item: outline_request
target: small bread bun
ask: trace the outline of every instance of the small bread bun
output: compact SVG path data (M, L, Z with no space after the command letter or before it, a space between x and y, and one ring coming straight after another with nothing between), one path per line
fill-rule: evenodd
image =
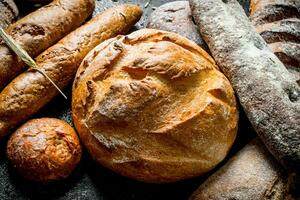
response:
M47 182L65 178L70 175L79 162L81 157L81 148L79 140L73 128L62 120L49 118L43 118L31 120L26 123L17 130L8 141L7 152L8 157L12 164L22 176L30 180L42 182Z
M207 172L216 166L227 154L235 139L237 130L238 114L234 93L228 80L219 70L212 58L195 43L177 34L168 32L150 29L144 29L125 36L120 36L109 40L101 44L89 53L79 68L73 87L72 109L75 126L83 142L94 159L103 165L121 174L141 181L158 183L167 182L172 182L197 176Z

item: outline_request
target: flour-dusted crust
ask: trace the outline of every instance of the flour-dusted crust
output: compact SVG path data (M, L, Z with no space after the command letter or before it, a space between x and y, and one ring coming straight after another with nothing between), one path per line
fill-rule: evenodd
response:
M69 33L81 25L93 11L95 4L95 0L54 0L53 2L24 17L8 27L6 31L30 56L35 57ZM14 54L4 42L0 40L0 91L15 77L23 71L26 65Z
M9 25L14 22L17 18L19 13L18 9L13 0L0 0L0 11L1 15L0 20L0 27L4 28L4 29Z
M257 31L264 39L270 46L275 55L284 63L287 68L297 80L300 85L300 0L251 0L251 9L250 18L252 22L255 26Z
M37 67L44 72L62 89L72 81L81 62L88 52L100 43L105 40L127 32L138 21L142 14L142 10L137 5L124 4L107 10L92 19L84 25L77 29L61 40L55 45L48 49L36 58ZM14 79L0 94L0 138L8 134L18 125L27 119L45 105L59 93L55 88L41 73L30 69Z
M237 130L238 114L234 94L229 82L219 70L210 56L196 44L183 37L173 33L151 29L143 29L126 36L120 36L106 41L91 51L82 63L78 71L73 85L72 102L72 110L75 126L78 131L83 142L94 159L103 165L125 176L142 181L159 183L164 182L172 182L204 174L213 168L224 159L235 139Z
M219 66L231 82L248 117L253 126L260 137L274 156L285 166L299 171L300 167L300 88L296 81L277 57L273 54L271 50L263 39L256 31L245 14L243 9L236 0L190 0L191 8L195 19L199 26L202 37L207 43L214 58Z
M29 121L16 130L16 131L8 141L7 152L8 158L16 170L27 179L35 181L47 182L62 179L68 177L80 161L81 155L81 148L79 140L74 129L64 121L52 118L42 118Z
M164 4L156 9L150 16L148 21L147 28L149 28L167 31L173 32L185 37L193 41L203 48L203 49L208 50L207 46L201 37L197 26L194 22L192 16L190 7L188 1L175 1Z
M233 200L231 199L240 200L279 200L288 199L289 185L288 177L284 170L270 154L261 141L257 138L242 149L221 168L205 181L194 193L190 198L190 200Z

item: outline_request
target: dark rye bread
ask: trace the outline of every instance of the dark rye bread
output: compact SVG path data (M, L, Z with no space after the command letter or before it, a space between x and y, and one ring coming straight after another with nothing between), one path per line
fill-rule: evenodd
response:
M151 28L155 29L168 31L172 32L177 33L193 41L207 51L208 47L202 39L199 33L198 27L194 22L192 16L190 7L188 1L175 1L164 4L156 9L150 16L148 21L147 28Z
M289 183L288 176L281 167L264 146L260 140L256 138L242 149L221 168L206 180L194 193L190 198L190 200L264 200L280 200L287 199L289 188Z
M271 50L263 39L256 31L249 21L242 8L236 0L190 0L190 4L195 20L199 27L202 37L208 45L212 54L218 65L230 80L249 119L258 134L269 150L284 166L299 171L300 167L300 88L296 81L277 57L273 54Z
M5 28L16 20L19 12L18 9L15 4L13 0L0 0L0 11L1 15L0 20L0 27Z
M300 85L300 0L252 0L250 10L250 18L252 22L255 26L257 31L265 40L270 46L272 50L275 54L285 65L288 70L294 75Z

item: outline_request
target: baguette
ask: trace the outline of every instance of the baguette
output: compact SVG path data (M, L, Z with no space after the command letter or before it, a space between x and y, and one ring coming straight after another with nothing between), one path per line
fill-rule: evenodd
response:
M6 31L23 49L27 51L30 56L34 57L38 55L49 47L56 43L60 39L79 26L80 26L93 11L95 4L95 0L56 0L51 3L30 14L8 27ZM1 39L0 42L0 91L16 76L24 70L25 65L6 45Z
M300 170L300 88L296 81L281 62L273 53L261 36L256 32L242 8L236 0L189 0L195 20L199 27L202 36L208 45L212 54L218 65L229 79L233 86L248 117L254 128L271 153L285 166L292 169Z
M285 65L288 70L294 75L297 80L298 84L300 84L300 17L300 1L290 0L251 0L251 8L250 17L251 21L255 26L257 31L264 39L269 45L274 53Z
M71 33L56 44L37 57L36 61L39 69L46 73L60 88L64 88L74 77L78 67L85 56L91 50L97 45L108 38L113 37L126 32L141 18L142 11L138 6L132 5L121 5L107 10L91 20L86 24ZM53 85L40 73L29 69L14 79L0 94L0 138L9 133L18 125L26 120L35 113L57 95L57 91Z
M194 193L190 198L190 200L229 200L233 199L238 200L261 200L265 199L272 200L287 199L289 189L288 176L285 174L283 169L269 153L260 140L256 138L242 149L221 168L206 180Z

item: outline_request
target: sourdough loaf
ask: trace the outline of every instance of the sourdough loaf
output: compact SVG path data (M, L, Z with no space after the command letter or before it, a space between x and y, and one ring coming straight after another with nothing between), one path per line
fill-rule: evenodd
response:
M172 182L189 178L204 174L213 168L224 159L235 139L237 130L238 114L234 94L229 82L218 69L213 60L206 52L193 42L174 33L151 29L143 29L126 36L119 36L101 44L88 54L82 63L78 71L73 85L72 100L72 111L74 124L83 142L94 159L103 165L125 176L142 181L155 183Z

